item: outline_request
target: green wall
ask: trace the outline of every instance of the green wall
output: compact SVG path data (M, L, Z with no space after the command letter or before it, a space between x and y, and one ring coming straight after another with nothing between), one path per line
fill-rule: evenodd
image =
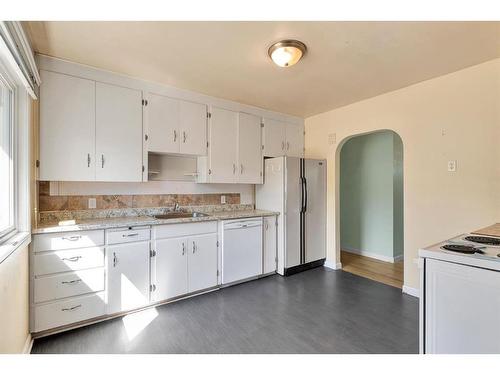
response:
M348 250L360 250L365 253L377 255L388 259L403 254L403 175L402 166L403 147L399 136L391 131L382 131L352 138L347 141L341 149L340 172L340 212L341 248Z

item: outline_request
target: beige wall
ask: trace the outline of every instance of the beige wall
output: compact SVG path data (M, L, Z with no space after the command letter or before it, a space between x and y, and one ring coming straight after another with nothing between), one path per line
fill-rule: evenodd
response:
M25 347L26 342L29 334L29 289L28 246L18 249L7 258L0 265L0 353L21 353Z
M306 131L305 144L307 157L328 158L328 228L327 261L333 263L340 262L338 227L338 155L342 143L351 136L383 129L393 130L402 137L404 150L404 199L405 285L414 288L419 286L418 268L414 261L418 256L418 249L460 233L476 229L500 220L500 58L485 63L311 117L306 119ZM447 171L447 160L457 160L458 170L453 173ZM331 137L329 142L328 134L335 134L335 142Z

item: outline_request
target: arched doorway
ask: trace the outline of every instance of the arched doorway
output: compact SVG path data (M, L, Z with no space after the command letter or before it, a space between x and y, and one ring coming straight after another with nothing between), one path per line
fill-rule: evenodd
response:
M389 130L382 130L376 132L354 136L344 141L338 154L339 160L339 230L340 260L345 271L402 289L404 268L403 184L403 144L398 134Z

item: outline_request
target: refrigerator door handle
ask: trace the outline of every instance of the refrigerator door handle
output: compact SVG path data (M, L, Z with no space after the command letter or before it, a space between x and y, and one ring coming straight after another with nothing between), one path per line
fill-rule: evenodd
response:
M305 195L304 202L304 207L303 212L307 212L307 203L308 199L307 186L307 180L304 176L303 180L304 188L304 197Z
M301 205L300 212L302 213L306 212L304 211L305 195L304 182L305 178L304 177L300 177L301 181Z

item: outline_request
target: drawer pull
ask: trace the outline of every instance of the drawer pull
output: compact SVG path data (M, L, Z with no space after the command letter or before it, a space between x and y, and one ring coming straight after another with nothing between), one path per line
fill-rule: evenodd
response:
M67 281L63 281L60 283L65 284L72 284L77 283L83 281L80 279L74 279L76 280Z
M117 257L115 252L113 252L113 267L116 267L117 261Z
M76 309L81 307L82 305L81 304L68 308L62 308L61 311L72 311Z
M138 233L132 233L128 234L123 234L122 237L131 237L138 236Z
M185 253L185 244L183 241L182 246L182 254L184 257Z
M66 258L62 258L63 261L68 261L75 262L82 258L82 256L73 256L75 257Z
M74 236L66 237L62 237L63 240L74 241L76 241L82 238L82 236L80 235L76 235Z
M192 253L194 254L197 248L196 245L196 244L193 240Z

